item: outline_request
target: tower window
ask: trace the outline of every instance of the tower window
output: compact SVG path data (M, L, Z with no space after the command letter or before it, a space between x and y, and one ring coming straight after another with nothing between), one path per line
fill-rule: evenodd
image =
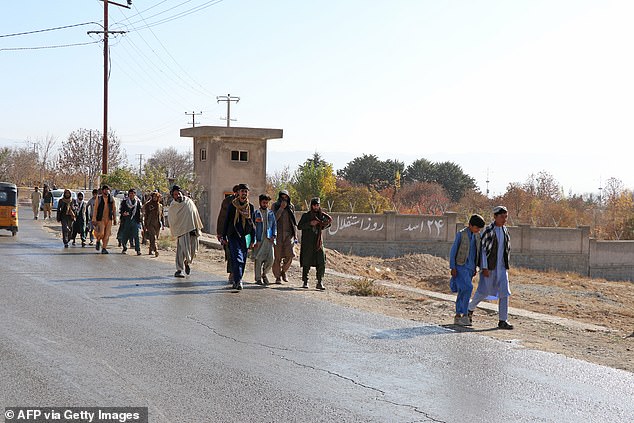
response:
M231 153L231 160L234 161L247 162L248 160L248 152L246 151L232 150Z
M207 153L205 148L201 148L203 149L200 149L200 161L206 161L207 159Z

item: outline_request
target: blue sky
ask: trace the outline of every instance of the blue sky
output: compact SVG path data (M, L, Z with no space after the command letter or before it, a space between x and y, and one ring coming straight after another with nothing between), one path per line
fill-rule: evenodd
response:
M524 181L532 172L549 171L568 193L597 192L600 182L615 176L634 189L634 174L631 170L634 105L634 59L631 44L634 39L634 1L590 1L500 1L350 0L321 2L234 0L134 0L130 11L110 5L110 29L129 31L111 41L110 124L120 137L131 162L139 152L149 156L158 148L174 146L183 151L191 149L191 139L179 137L179 130L192 122L185 112L204 112L195 119L201 125L224 125L225 106L216 103L216 95L237 95L242 101L232 107L233 126L284 128L284 139L269 142L268 173L295 166L317 151L338 169L363 152L410 163L418 158L459 163L484 192L488 175L491 194L503 193L508 183ZM102 44L75 47L16 51L8 48L58 45L99 41L85 32L100 28L92 24L31 35L0 37L0 145L19 146L51 134L61 142L75 128L102 128ZM103 20L103 2L96 0L66 0L62 2L25 1L0 3L0 35Z

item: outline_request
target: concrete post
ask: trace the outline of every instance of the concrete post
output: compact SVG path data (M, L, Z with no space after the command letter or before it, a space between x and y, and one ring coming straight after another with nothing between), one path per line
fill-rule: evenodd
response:
M384 211L385 220L386 222L385 226L386 230L385 235L385 241L395 241L396 237L396 211Z

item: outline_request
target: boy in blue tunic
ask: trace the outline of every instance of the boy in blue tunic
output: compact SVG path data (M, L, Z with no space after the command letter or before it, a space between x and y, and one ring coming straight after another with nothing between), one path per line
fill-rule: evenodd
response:
M473 288L472 278L476 273L476 267L479 261L481 244L480 231L485 225L485 220L479 215L475 214L470 217L468 225L457 233L450 252L450 260L451 276L450 287L453 292L457 292L456 305L456 314L454 318L454 325L471 326L471 322L467 314L469 302Z
M481 273L478 287L468 307L468 317L472 320L473 313L479 302L485 299L490 300L498 299L499 317L498 329L512 330L514 326L508 323L508 297L511 295L508 276L510 249L510 239L508 230L506 226L508 212L505 206L497 206L493 209L494 221L486 227L482 236L481 257Z

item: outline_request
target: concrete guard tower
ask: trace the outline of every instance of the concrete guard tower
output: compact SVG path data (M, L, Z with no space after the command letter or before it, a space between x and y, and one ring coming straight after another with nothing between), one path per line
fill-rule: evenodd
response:
M197 183L204 188L198 205L205 231L212 234L216 234L216 221L222 200L228 195L232 193L232 186L241 183L247 183L250 188L249 198L252 203L257 206L257 197L266 190L266 173L267 139L281 139L283 135L283 129L272 129L237 127L201 126L180 129L180 137L193 137L194 171Z

